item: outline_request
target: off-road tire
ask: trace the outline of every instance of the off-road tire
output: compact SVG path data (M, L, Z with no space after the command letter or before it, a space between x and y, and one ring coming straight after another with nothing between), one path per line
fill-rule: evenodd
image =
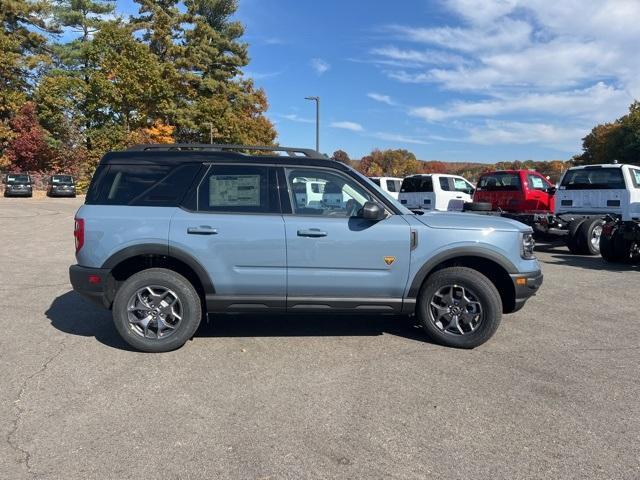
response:
M496 331L501 321L502 315L502 303L501 298L494 284L486 277L476 270L464 267L451 267L437 271L426 279L419 293L416 313L421 326L431 340L445 346L468 349L477 347L491 338ZM457 335L445 332L436 325L433 314L430 308L430 304L435 294L450 285L460 286L471 292L480 304L482 308L482 318L476 330L465 334Z
M113 318L116 328L123 339L130 345L136 349L147 352L165 352L174 350L184 345L195 333L200 323L202 316L201 299L192 284L183 276L171 270L160 268L151 268L137 273L128 278L118 290L113 303ZM128 303L130 299L139 289L151 285L164 287L176 293L180 300L182 309L182 319L174 332L166 338L145 338L135 332L129 320L128 311Z

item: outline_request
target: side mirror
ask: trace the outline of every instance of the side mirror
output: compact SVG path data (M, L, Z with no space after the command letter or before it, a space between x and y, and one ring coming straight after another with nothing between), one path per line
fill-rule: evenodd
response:
M556 191L557 193L557 188L554 186L547 188L547 193L550 195L555 195Z
M377 221L382 220L385 216L385 211L383 207L379 203L368 201L363 206L360 213L361 217L368 220Z

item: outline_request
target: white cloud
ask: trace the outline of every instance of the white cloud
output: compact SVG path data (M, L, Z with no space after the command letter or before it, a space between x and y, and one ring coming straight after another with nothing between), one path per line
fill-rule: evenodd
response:
M355 132L363 132L364 128L359 124L355 122L347 121L339 121L337 122L333 122L329 124L330 127L348 130Z
M472 117L492 117L515 113L541 113L585 118L589 120L605 121L610 119L630 104L633 99L628 92L605 84L601 82L589 88L551 93L527 93L515 95L510 94L499 98L477 102L457 101L440 108L428 106L414 108L409 111L411 115L430 121L440 121L453 118Z
M327 72L331 67L329 63L324 60L320 58L314 58L310 60L310 65L315 71L318 75L321 75Z
M580 140L596 122L610 121L623 114L634 98L640 98L640 56L637 51L640 44L640 0L600 0L594 3L578 0L440 0L458 19L457 24L435 27L392 25L385 29L399 46L381 46L370 51L372 62L382 58L378 65L388 77L403 83L423 84L448 91L449 101L420 106L420 101L413 101L417 106L408 110L409 115L431 122L450 122L454 119L466 119L462 140L480 144L540 144L574 152L579 151Z
M488 121L483 124L469 128L467 142L484 145L505 144L539 144L568 152L576 152L579 148L580 138L584 135L585 129L580 126L569 126L544 123L512 122L502 121Z
M300 123L315 123L315 120L309 118L301 117L294 113L290 113L292 114L288 114L276 115L287 120Z
M388 132L377 132L372 135L375 138L389 142L396 143L416 144L425 145L429 143L429 142L419 139L401 134L394 133Z
M373 92L371 92L366 95L372 100L392 106L396 105L396 102L388 95L381 94Z

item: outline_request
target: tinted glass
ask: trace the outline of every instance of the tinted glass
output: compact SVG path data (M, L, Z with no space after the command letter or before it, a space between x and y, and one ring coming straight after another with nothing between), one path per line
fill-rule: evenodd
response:
M380 179L378 178L370 178L371 181L378 186L381 186L380 181Z
M397 185L397 181L393 180L388 180L386 181L387 189L390 192L397 192L398 190Z
M632 169L630 170L632 181L633 183L635 188L640 188L640 169Z
M519 191L521 188L521 184L519 174L515 173L508 173L495 173L482 176L479 181L478 185L478 189L489 191Z
M88 191L86 200L86 204L116 205L177 206L190 185L199 167L195 165L183 165L178 167L166 165L111 165L98 167L95 173Z
M625 184L621 168L606 168L598 167L596 168L589 168L568 170L562 180L561 187L568 190L595 189L625 189Z
M73 177L69 175L55 175L51 177L51 183L56 184L73 184Z
M223 165L213 165L200 183L198 189L198 211L237 213L279 213L280 210L274 169L265 166Z
M432 177L419 177L408 177L403 180L401 187L400 192L406 193L419 192L433 192L433 188Z
M440 177L439 180L440 188L444 191L451 191L452 189L449 180L451 180L447 177Z
M30 183L30 179L29 175L21 174L8 174L6 178L7 179L7 183Z
M356 216L366 201L370 201L374 198L360 185L352 179L323 170L303 169L287 170L287 176L291 191L294 213L301 215L315 215L345 217ZM322 193L315 193L311 187L315 183L323 184ZM304 189L299 187L304 184Z

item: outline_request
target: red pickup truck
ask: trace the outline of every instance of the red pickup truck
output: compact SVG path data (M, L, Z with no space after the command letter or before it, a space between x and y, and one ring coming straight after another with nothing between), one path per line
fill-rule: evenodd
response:
M543 176L535 171L527 170L504 170L484 174L479 178L474 195L474 202L490 203L493 210L499 210L512 213L554 213L554 199L555 187Z

